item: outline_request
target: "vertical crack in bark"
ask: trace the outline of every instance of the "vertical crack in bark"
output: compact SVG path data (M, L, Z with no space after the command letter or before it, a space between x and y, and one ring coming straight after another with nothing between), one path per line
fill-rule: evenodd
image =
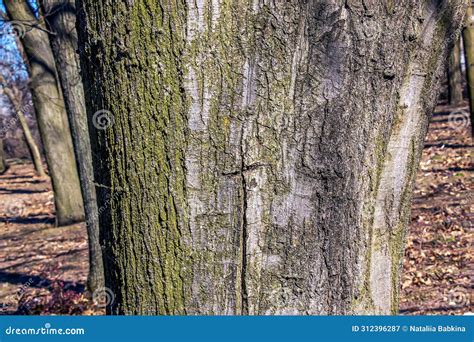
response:
M247 225L247 194L246 181L244 173L245 168L244 151L243 145L244 141L244 125L242 125L241 133L240 150L240 156L241 160L240 171L242 192L241 235L241 287L240 291L241 297L241 315L248 315L248 295L246 279L247 265L247 242L248 238Z

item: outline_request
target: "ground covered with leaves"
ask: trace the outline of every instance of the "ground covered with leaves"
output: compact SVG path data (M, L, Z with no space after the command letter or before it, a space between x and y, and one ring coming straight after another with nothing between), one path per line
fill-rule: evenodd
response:
M85 291L85 283L87 278L88 262L87 237L84 223L60 228L55 227L53 195L49 179L36 178L32 164L9 160L10 168L5 174L0 176L0 314L104 314L104 309L99 300L94 303L93 296Z
M468 110L464 108L456 108L439 105L432 118L417 176L413 197L412 217L408 235L403 266L401 306L401 314L463 314L474 311L473 304L473 288L474 272L473 245L474 239L472 221L474 187L473 183L472 142Z
M408 235L402 274L401 314L463 314L474 311L472 301L474 268L472 246L474 239L472 228L473 186L472 143L467 113L457 108L439 106L431 123L417 178L413 199L412 218ZM49 180L35 177L32 164L10 160L10 169L0 177L0 314L104 314L104 306L101 300L103 294L90 294L85 289L88 267L86 225L80 224L59 228L54 227L54 210L53 195Z

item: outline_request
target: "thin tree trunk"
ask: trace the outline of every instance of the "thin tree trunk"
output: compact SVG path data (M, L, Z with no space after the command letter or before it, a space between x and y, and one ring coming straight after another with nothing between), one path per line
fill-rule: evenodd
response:
M139 0L123 2L80 0L80 48L85 86L91 89L85 96L89 119L99 110L106 110L113 116L107 129L91 131L95 178L99 184L97 201L108 209L100 213L101 231L104 235L106 285L115 294L107 312L117 314L387 314L398 310L399 275L413 183L429 117L432 112L448 53L448 37L454 37L464 12L461 1L416 0L356 2L316 1L211 1Z
M21 110L16 110L16 114L21 125L30 154L35 168L36 172L39 177L46 177L46 174L42 164L42 160L40 152L38 147L36 143L28 126L25 116Z
M448 66L449 95L449 103L456 106L461 104L463 99L462 75L461 68L461 62L460 58L461 54L460 43L459 39L454 46L450 54Z
M75 28L76 16L75 0L43 0L44 11L48 27L53 33L50 37L52 47L60 79L71 129L84 203L89 241L89 267L88 287L92 292L104 285L102 256L99 237L99 231L98 210L93 175L91 151L88 128L83 87L80 74L79 57L77 53L77 33Z
M0 175L4 173L8 168L8 166L5 159L3 144L3 138L0 137Z
M472 6L467 7L466 24L463 30L463 39L464 49L466 64L466 75L468 87L468 91L470 106L471 128L471 134L474 136L474 74L474 19L473 14L474 14Z
M21 35L21 39L25 53L28 59L29 69L31 80L30 85L36 112L41 138L44 144L46 160L54 189L57 224L61 226L84 220L84 212L82 199L70 131L54 60L49 42L48 34L44 30L44 25L38 22L26 1L5 1L5 5L10 18L18 23L24 23L21 31L17 28Z
M42 162L41 154L37 144L36 143L30 130L26 119L24 113L22 112L20 103L18 99L18 91L15 91L7 87L4 87L4 92L9 99L16 114L22 128L25 138L26 143L37 174L40 177L46 177L46 175ZM0 75L0 79L2 78Z

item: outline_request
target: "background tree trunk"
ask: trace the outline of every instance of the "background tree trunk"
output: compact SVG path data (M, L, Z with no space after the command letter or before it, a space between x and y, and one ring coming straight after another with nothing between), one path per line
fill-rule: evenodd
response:
M26 119L21 107L19 100L19 93L17 89L11 89L4 85L4 91L10 101L22 128L27 146L37 174L40 177L46 177L45 171L43 167L41 155L40 151L36 143L30 130ZM0 76L0 81L4 82L3 78L4 77Z
M112 126L91 133L99 205L109 208L99 214L104 241L106 284L116 296L107 311L116 314L385 314L398 311L399 274L413 181L429 117L435 104L439 80L445 68L450 38L456 38L463 11L463 1L416 0L360 2L312 1L151 1L139 0L124 2L81 0L80 47L86 87L89 118L100 109L113 114Z
M462 103L463 97L462 74L461 69L461 62L460 58L461 54L460 43L459 39L454 46L450 54L448 66L449 95L449 103L452 105L459 105Z
M474 72L474 20L473 13L474 15L472 4L467 9L466 22L465 26L463 30L463 39L464 49L466 64L466 75L468 87L468 91L470 106L471 128L471 132L474 137L474 134Z
M46 158L54 192L57 222L61 226L84 220L83 206L70 131L66 113L57 75L56 68L49 42L48 34L44 30L44 25L38 22L26 1L5 1L5 5L10 18L17 21L17 30L21 36L23 47L28 60L31 83L31 89L41 137L44 145Z
M0 174L6 173L5 172L8 168L8 166L6 162L5 157L3 146L3 138L0 137Z
M93 176L92 161L83 87L80 74L79 57L77 53L77 33L75 28L76 18L75 0L42 0L48 28L54 33L50 37L51 44L55 59L61 84L71 129L84 204L89 242L89 268L88 287L92 292L104 285L102 254L99 239L99 231L98 210Z

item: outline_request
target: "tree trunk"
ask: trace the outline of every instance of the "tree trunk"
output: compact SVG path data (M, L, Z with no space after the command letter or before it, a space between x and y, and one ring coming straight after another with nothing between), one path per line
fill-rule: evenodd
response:
M88 129L83 86L80 74L79 57L77 53L77 33L75 28L76 16L75 0L42 0L48 28L54 33L50 36L51 45L55 59L61 84L72 134L84 205L89 242L89 267L88 288L92 291L104 286L102 254L100 245L99 232L98 210L93 175L91 150Z
M18 94L19 92L4 86L4 92L9 99L16 114L22 128L27 146L37 174L40 177L46 177L45 171L43 167L40 151L36 143L30 130L26 119L21 107L19 100ZM0 76L0 80L3 78Z
M474 26L473 7L468 5L466 19L466 23L463 32L463 39L464 49L466 64L466 75L468 87L468 92L470 105L471 131L472 136L474 136L474 74Z
M463 14L462 1L345 1L211 1L139 0L123 2L80 0L80 49L86 87L91 87L85 98L89 117L101 109L109 112L108 129L91 132L99 204L108 208L99 214L104 242L106 285L115 294L107 312L117 314L387 314L398 310L399 275L413 182L429 118L434 106L450 43L445 42L456 33Z
M57 222L60 226L69 224L83 220L84 216L83 206L70 131L66 113L57 75L56 68L49 42L48 34L44 30L44 26L38 22L26 1L5 1L5 5L10 18L18 23L23 23L21 29L17 28L20 33L22 42L28 61L31 80L30 85L36 112L41 137L44 145L47 164L52 181L55 199Z
M0 137L0 175L4 173L8 168L8 166L6 162L4 153L3 144L3 139L4 138Z
M448 66L449 95L449 104L457 106L461 104L463 99L462 75L461 68L461 62L460 57L461 53L460 44L460 40L458 40L454 46L450 54Z

